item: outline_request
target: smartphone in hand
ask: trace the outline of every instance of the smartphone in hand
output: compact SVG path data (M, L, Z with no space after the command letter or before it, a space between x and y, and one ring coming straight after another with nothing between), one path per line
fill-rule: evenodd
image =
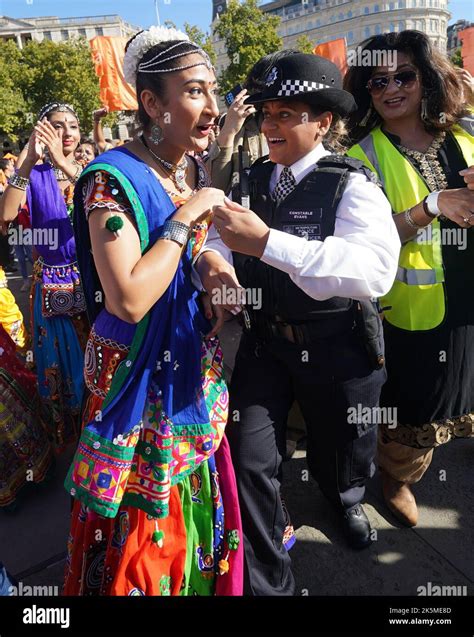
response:
M224 98L227 106L229 107L233 102L234 101L236 96L245 88L240 83L235 86L226 94Z

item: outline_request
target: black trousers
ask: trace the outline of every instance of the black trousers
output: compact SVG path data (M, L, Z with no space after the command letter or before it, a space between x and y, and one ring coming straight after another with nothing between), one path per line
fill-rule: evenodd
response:
M291 595L294 591L294 582L290 567L290 558L282 543L285 523L280 496L282 461L286 445L286 426L289 411L294 400L299 403L307 427L307 461L310 472L327 498L341 513L362 501L366 480L373 475L377 435L377 424L359 424L348 416L350 408L378 406L381 388L386 379L385 369L374 370L370 367L366 351L355 328L331 337L315 340L308 346L297 345L281 338L264 343L247 334L243 335L237 355L230 388L230 415L226 431L230 443L239 492L244 534L246 569L245 593L253 595Z

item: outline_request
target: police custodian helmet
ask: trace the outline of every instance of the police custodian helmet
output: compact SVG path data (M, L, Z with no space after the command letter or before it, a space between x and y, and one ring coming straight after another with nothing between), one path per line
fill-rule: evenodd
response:
M355 100L350 93L342 89L342 77L337 65L325 58L311 54L296 53L283 58L276 62L265 79L265 87L262 91L253 95L246 100L246 104L258 104L263 102L290 99L296 99L347 117L356 107Z

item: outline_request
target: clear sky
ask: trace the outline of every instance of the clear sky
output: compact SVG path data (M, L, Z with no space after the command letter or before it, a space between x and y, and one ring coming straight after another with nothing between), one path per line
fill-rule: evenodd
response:
M11 17L37 17L55 15L61 17L76 17L90 15L119 14L127 21L137 26L148 28L151 24L156 24L155 0L0 0L0 15L7 15ZM172 20L180 28L186 21L200 27L204 30L208 30L212 15L212 0L158 0L160 18L162 23L166 20ZM474 0L451 0L449 6L454 20L463 18L474 21Z

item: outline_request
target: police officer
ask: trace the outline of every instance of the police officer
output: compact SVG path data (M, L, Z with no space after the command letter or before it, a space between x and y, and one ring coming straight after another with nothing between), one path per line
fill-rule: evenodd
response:
M257 595L289 595L295 590L289 557L282 543L285 519L280 497L281 470L288 412L295 398L299 402L307 427L307 462L312 475L339 514L349 544L362 549L371 543L370 525L361 505L367 479L373 474L378 422L359 418L364 409L376 407L386 376L382 358L383 348L379 316L365 321L361 308L371 307L370 299L387 293L395 276L400 243L391 216L391 207L373 177L358 161L328 152L322 143L325 136L334 138L341 119L355 107L353 97L342 89L341 75L335 65L322 57L298 53L279 60L269 72L262 92L249 98L247 103L262 104L263 128L269 147L269 157L258 160L250 169L248 208L226 199L226 207L214 207L214 238L209 237L207 247L226 255L221 242L233 251L236 276L245 290L261 291L261 303L244 307L246 326L237 355L230 389L231 401L228 432L240 496L246 556L246 593ZM196 267L207 290L218 282L219 254L205 251Z

